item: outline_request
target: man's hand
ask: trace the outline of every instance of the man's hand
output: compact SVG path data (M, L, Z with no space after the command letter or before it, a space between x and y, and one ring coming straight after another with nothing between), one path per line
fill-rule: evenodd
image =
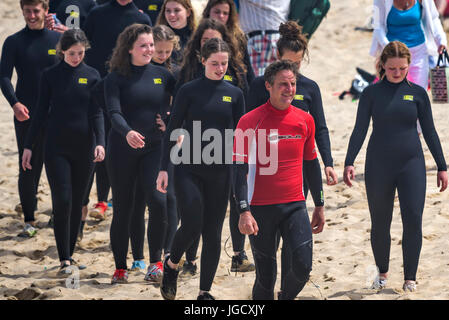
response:
M323 205L319 207L315 207L313 214L311 223L312 231L313 234L317 234L322 232L325 224L324 209Z
M22 122L29 119L30 118L29 113L29 111L26 106L19 102L17 102L13 107L14 114L17 120L21 122Z
M325 169L325 173L327 181L327 185L332 186L330 185L335 185L338 183L338 179L337 175L334 170L333 167L326 167Z
M239 222L238 226L241 233L247 235L254 235L256 236L259 230L256 220L255 220L250 211L246 211L240 214Z

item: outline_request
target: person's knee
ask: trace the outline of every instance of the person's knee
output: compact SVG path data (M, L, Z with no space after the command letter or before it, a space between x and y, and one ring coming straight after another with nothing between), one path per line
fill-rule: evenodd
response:
M305 282L303 281L308 281L310 273L312 270L312 239L299 247L295 249L292 255L292 269L298 281Z

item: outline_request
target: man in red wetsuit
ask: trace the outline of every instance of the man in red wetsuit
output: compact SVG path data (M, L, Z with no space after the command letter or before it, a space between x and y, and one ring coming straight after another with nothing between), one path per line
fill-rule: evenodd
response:
M325 224L321 172L314 141L315 128L312 116L298 108L291 106L296 90L297 66L289 61L279 61L270 65L266 70L264 75L266 87L270 94L270 99L263 105L246 114L240 119L235 133L234 150L234 188L237 204L240 211L239 229L241 233L249 235L256 268L256 277L252 296L254 300L273 299L277 268L276 264L277 234L280 234L290 253L288 262L290 271L284 280L283 291L278 295L278 299L294 299L308 281L312 265L312 233L321 233ZM302 189L303 173L308 181L315 206L311 223L310 222Z

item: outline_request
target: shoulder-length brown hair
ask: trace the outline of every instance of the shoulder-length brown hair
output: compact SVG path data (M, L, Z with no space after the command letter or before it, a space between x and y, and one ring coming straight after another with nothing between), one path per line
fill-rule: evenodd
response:
M238 82L238 87L243 88L244 81L243 79L246 68L243 62L243 55L235 39L230 34L226 28L221 22L210 19L203 19L187 44L180 74L180 81L184 83L193 80L198 71L200 61L201 47L201 39L205 31L209 29L216 30L221 34L222 38L228 45L230 50L229 63L229 68L235 72Z
M187 24L189 28L191 31L195 30L196 25L195 18L195 14L190 0L165 0L161 8L159 15L157 19L156 25L165 25L169 26L169 24L165 16L166 4L169 2L176 2L183 6L189 13L190 11L190 15L187 19Z
M136 41L141 34L152 34L152 30L150 26L143 24L134 24L127 27L119 36L115 47L112 54L111 58L108 62L109 72L115 71L123 76L127 76L131 75L131 56L129 52L133 47Z
M220 4L228 4L230 9L229 16L227 21L226 26L231 35L235 37L237 40L241 50L247 50L247 40L245 35L240 27L237 10L234 0L209 0L203 12L203 18L210 18L210 14L213 7Z

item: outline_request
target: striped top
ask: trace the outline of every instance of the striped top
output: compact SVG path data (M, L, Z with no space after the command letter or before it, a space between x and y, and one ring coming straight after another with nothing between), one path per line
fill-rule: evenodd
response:
M278 30L280 24L287 21L289 12L290 0L272 0L268 1L264 0L240 0L239 18L241 27L244 32L247 33L258 30Z

